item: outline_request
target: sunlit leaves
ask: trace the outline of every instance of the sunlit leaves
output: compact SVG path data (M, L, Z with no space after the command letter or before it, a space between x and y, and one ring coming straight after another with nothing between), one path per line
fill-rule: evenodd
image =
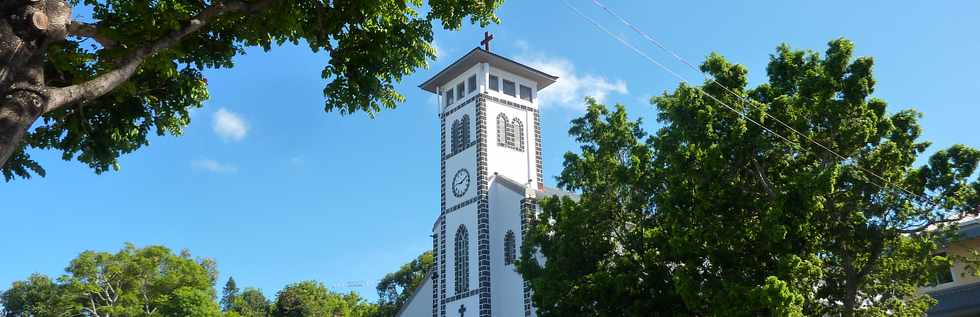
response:
M234 59L251 47L259 47L267 51L280 44L305 44L312 52L328 56L321 75L327 81L324 90L324 110L347 114L362 112L372 117L382 110L396 107L405 98L393 88L403 78L434 60L433 25L457 30L467 17L474 23L482 25L499 22L494 12L502 4L501 0L472 1L430 0L426 9L420 0L377 0L337 1L306 0L302 1L276 1L260 11L230 13L217 17L201 30L186 37L175 46L161 51L143 63L136 75L112 92L93 101L47 114L26 137L21 151L2 167L7 180L17 177L29 177L31 172L44 176L43 168L27 156L28 148L60 150L65 160L77 160L88 165L98 173L119 168L118 158L149 144L152 135L179 135L189 123L188 109L201 107L209 95L202 70L234 67ZM70 38L67 42L51 46L47 54L46 73L47 86L61 87L86 81L113 69L128 55L187 25L189 20L210 6L219 4L215 1L181 0L142 1L124 0L83 0L82 4L92 9L90 22L98 26L100 34L116 43L110 47L103 47L87 39Z

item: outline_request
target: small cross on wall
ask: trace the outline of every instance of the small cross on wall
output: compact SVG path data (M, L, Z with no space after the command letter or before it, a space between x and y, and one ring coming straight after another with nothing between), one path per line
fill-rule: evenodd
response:
M485 50L489 52L490 50L490 41L494 39L493 35L488 32L485 32L485 36L484 39L479 44L483 45Z
M458 311L460 317L464 317L466 310L465 305L461 305Z

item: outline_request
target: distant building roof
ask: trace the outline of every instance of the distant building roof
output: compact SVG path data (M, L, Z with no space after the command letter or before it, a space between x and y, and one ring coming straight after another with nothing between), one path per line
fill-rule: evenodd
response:
M556 188L545 186L543 186L539 189L535 189L534 192L536 198L552 197L568 197L578 201L579 196L575 193ZM522 184L514 180L502 175L494 174L494 178L506 187L518 193L526 194L526 184Z
M977 299L980 298L980 283L974 283L928 293L937 300L938 304L930 308L928 312L928 316L933 317L954 317L977 316L974 314L980 314L980 301Z
M973 217L959 223L959 232L962 238L967 239L972 239L980 237L980 217Z
M479 63L488 63L492 66L513 74L536 82L538 91L550 85L556 81L558 77L551 75L504 57L477 47L472 50L460 58L431 78L422 83L419 87L426 91L433 93L437 93L436 88L441 86L454 79L471 67Z

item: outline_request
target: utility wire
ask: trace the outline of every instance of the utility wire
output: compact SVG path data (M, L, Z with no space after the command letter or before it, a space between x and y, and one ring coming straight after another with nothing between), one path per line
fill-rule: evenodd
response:
M768 105L738 94L723 84L719 82L711 75L701 70L672 50L668 48L662 43L642 30L625 18L618 14L598 0L591 0L595 5L617 19L631 29L656 46L693 70L703 75L705 79L719 86L735 97L743 100L758 109L762 105L769 107ZM780 124L780 125L840 159L846 161L848 158L820 143L809 136L800 132L786 123L765 111L761 111L764 115ZM892 183L883 177L856 164L854 166L863 172L870 175L891 186L898 189L907 194L923 199L925 198L908 190L901 186Z
M639 55L698 91L705 96L711 99L772 135L802 150L807 151L802 145L778 133L705 91L701 87L694 85L684 77L642 51L621 37L615 34L590 17L585 14L566 0L561 0L565 5L583 18L608 35ZM757 102L735 93L709 75L703 72L669 49L661 43L610 10L597 1L592 0L596 5L617 17L625 24L665 51L704 76L707 80L718 85L736 97L756 107L752 102ZM869 179L865 181L882 189L893 187L909 195L928 201L925 197L914 193L900 186L891 183L883 177L860 166L855 164L857 169L884 182L889 186L882 185ZM842 160L849 160L848 158L832 150L786 124L768 113L762 112L765 116L774 120L793 132L799 135Z
M661 68L676 77L684 83L690 84L685 78L659 62L637 48L622 38L614 34L597 22L584 14L565 0L562 0L566 5L581 16L589 21L595 26L638 54ZM712 95L704 91L699 87L692 85L691 86L699 91L704 95L723 105L724 106L747 120L757 125L766 131L783 140L786 142L793 144L798 144L797 143L788 139L766 127L750 117L716 98Z

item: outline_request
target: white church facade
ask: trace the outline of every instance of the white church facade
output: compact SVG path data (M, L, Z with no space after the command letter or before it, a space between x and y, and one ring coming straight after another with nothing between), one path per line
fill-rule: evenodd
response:
M419 88L439 95L441 134L441 209L432 229L432 248L435 259L434 266L420 287L415 290L398 315L406 317L536 316L530 297L530 290L517 271L514 262L520 253L528 213L537 211L536 197L565 194L543 185L539 112L536 93L557 81L556 77L490 52L488 47L474 49L422 84Z

